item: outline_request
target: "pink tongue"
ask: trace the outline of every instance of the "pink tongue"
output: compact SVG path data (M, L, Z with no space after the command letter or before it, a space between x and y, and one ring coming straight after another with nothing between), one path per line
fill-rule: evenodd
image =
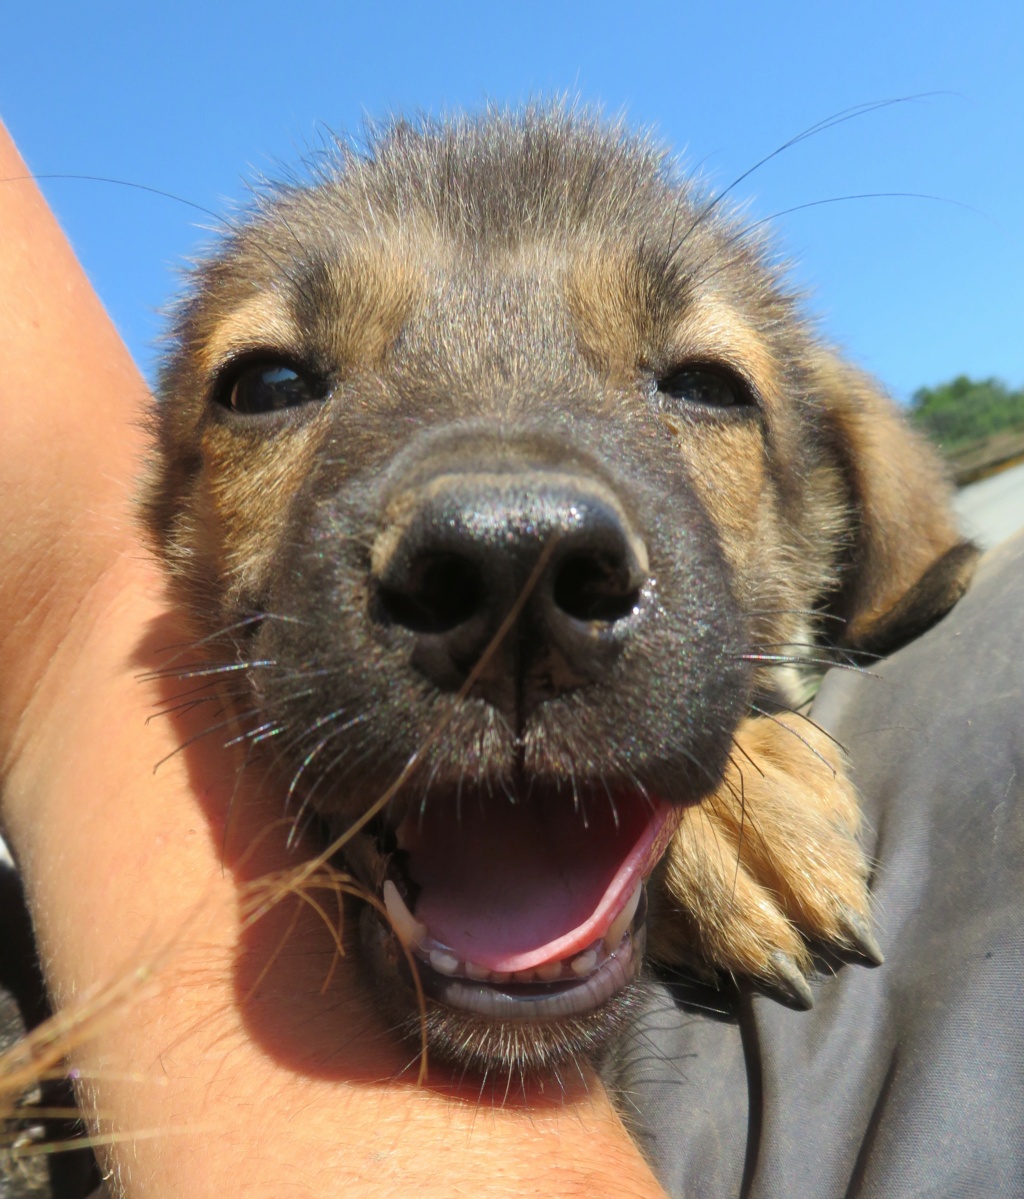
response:
M407 819L402 835L410 877L422 887L413 913L426 926L429 934L459 957L494 971L518 971L570 957L602 938L663 850L673 808L627 792L615 796L618 824L608 795L588 795L576 812L572 797L546 791L527 801L513 804L503 796L465 796L458 815L448 801L428 803L422 821L415 813Z

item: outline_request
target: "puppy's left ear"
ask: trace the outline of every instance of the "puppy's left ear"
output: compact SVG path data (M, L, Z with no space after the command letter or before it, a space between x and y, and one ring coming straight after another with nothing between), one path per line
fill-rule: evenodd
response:
M884 655L924 632L956 603L971 581L980 551L959 532L951 504L951 490L937 453L900 415L871 379L826 351L821 351L814 369L816 392L825 407L827 423L855 514L855 533L830 610L845 621L844 644Z

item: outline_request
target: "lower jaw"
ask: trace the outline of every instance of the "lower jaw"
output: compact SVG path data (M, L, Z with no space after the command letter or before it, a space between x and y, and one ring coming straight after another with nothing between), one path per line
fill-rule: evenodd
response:
M388 1012L417 1043L425 1030L430 1057L485 1075L494 1072L526 1076L549 1075L565 1064L596 1056L607 1042L624 1028L639 992L637 982L647 938L642 911L618 948L588 978L577 982L485 985L469 979L444 976L417 960L420 982L427 1000L425 1012L419 1008L407 957L391 931L371 908L364 908L361 920L362 945L376 988Z
M411 1045L417 1043L425 1026L430 1064L439 1062L456 1069L460 1078L470 1073L493 1081L506 1090L518 1080L536 1082L579 1080L583 1063L599 1065L602 1052L615 1037L625 1031L640 997L640 985L633 983L600 1008L579 1016L545 1022L497 1021L476 1016L428 1000L425 1016L407 1016L403 1026Z

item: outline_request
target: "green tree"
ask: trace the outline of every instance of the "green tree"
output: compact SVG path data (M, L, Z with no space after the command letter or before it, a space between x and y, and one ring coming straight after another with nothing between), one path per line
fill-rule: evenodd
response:
M910 416L914 423L948 451L1008 429L1024 427L1024 388L1012 392L1002 381L992 378L978 382L962 375L935 388L921 388L912 396Z

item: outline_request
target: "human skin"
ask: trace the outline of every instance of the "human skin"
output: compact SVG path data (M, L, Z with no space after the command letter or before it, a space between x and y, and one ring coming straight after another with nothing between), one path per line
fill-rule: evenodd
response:
M558 1088L505 1098L505 1085L448 1078L437 1063L420 1086L412 1050L388 1032L349 957L336 964L329 922L292 898L251 926L240 910L256 879L297 865L284 842L279 798L254 785L237 786L236 762L215 736L174 751L215 719L207 707L157 717L189 685L151 677L188 640L136 524L132 500L147 446L141 418L150 400L145 386L7 135L0 126L0 585L0 818L24 877L51 993L58 1010L89 1019L69 1039L90 1126L106 1141L106 1165L130 1197L422 1196L655 1196L663 1194L590 1071ZM110 998L96 992L111 980L126 983Z

